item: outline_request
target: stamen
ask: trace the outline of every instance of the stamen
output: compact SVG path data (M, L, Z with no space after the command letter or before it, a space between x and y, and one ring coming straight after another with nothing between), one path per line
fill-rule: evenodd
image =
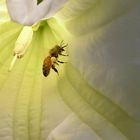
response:
M13 59L11 63L9 69L9 73L11 71L17 59L17 54L16 54Z
M11 71L17 59L18 58L22 58L24 55L32 40L33 32L32 27L30 26L25 26L18 37L16 42L15 43L14 53L14 57L10 65L9 70L10 71Z

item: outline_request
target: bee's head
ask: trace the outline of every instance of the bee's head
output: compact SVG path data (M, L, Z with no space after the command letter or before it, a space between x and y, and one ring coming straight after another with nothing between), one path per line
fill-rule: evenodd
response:
M65 51L64 48L58 45L56 47L58 51L59 54L61 54L61 52Z

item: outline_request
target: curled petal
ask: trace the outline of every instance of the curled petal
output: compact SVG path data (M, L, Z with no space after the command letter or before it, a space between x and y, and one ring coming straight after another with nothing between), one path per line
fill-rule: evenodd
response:
M74 34L74 40L72 40L71 48L69 49L70 59L71 63L78 69L86 80L96 89L102 93L102 95L106 96L114 102L118 104L132 116L136 119L140 118L139 106L140 106L139 98L140 88L139 84L140 82L139 72L140 62L139 51L140 53L140 43L139 39L140 34L139 21L139 16L140 2L137 0L132 1L124 0L126 1L116 0L112 1L110 0L94 3L90 0L85 1L83 0L79 0L75 1L70 1L65 8L61 10L57 16L64 21L68 31Z
M38 5L36 0L7 0L7 4L8 10L12 20L20 23L26 25L31 25L35 23L44 18L48 18L52 16L56 13L56 11L60 9L62 6L67 0L45 0Z

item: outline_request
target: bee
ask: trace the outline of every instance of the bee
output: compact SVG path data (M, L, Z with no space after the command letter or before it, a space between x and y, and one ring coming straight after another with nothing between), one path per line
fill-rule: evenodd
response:
M68 44L64 45L63 46L63 41L59 44L61 45L55 45L54 48L50 49L49 53L51 57L56 57L57 59L59 55L65 56L69 56L67 55L65 55L61 53L65 51L64 48L68 46Z
M65 49L63 49L69 45L67 44L64 45L63 41L59 44L61 45L55 45L51 50L50 48L49 55L44 59L43 63L42 72L43 70L43 75L46 77L49 75L51 68L59 75L58 71L55 67L56 64L59 65L59 63L65 63L67 62L59 61L58 59L59 55L65 56L69 56L61 53L65 51Z

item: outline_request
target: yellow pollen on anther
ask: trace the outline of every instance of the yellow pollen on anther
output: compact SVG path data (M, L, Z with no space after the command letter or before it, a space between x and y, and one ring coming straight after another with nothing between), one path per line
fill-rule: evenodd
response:
M9 69L9 71L11 71L13 67L16 62L17 58L22 58L24 55L32 40L33 33L32 26L25 26L22 30L17 39L15 43L15 47L13 51L14 51L13 54L14 52L14 56L11 62Z

